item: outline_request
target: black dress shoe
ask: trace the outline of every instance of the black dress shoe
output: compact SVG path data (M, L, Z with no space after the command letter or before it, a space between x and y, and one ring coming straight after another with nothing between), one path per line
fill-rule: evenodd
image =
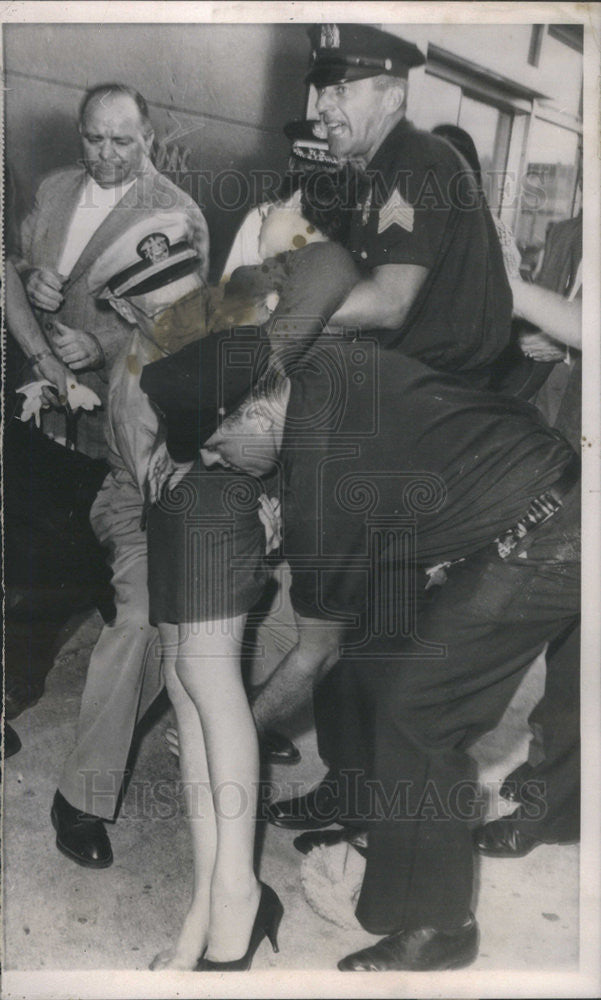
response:
M281 764L297 764L301 759L301 755L298 749L290 739L279 732L268 730L260 734L259 744L261 753L264 759L272 763Z
M110 866L113 861L111 845L103 823L100 818L76 809L56 790L51 813L51 820L57 834L56 845L60 851L73 861L85 867L101 869Z
M478 953L478 928L474 917L471 914L469 920L457 930L449 931L441 931L430 928L422 928L412 931L402 931L384 938L374 945L347 956L338 963L338 968L342 971L433 971L462 968L474 961Z
M519 809L510 816L490 822L475 829L472 834L474 846L481 855L502 858L520 858L525 856L542 843L539 839L525 833L519 828L519 822L522 817Z
M14 755L20 750L22 745L19 737L15 730L7 723L5 721L4 732L4 753L5 759Z
M362 857L367 858L367 831L347 826L336 830L327 829L308 831L295 838L292 845L301 853L308 855L314 847L324 846L333 846L337 844L346 842L353 846Z
M267 809L269 822L281 828L296 830L312 830L325 828L338 822L339 808L330 786L323 782L314 789L305 795L288 800L283 800L269 805Z

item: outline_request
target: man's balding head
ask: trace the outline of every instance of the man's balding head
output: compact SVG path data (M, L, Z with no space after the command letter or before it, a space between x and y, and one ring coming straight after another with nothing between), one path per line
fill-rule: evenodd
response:
M107 188L130 182L144 169L154 137L145 100L137 91L122 84L101 84L87 91L81 104L79 129L82 138L83 154L86 170L101 187Z

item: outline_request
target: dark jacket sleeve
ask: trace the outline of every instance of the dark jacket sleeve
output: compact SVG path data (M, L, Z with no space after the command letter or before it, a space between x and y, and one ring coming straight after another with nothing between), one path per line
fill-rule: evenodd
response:
M200 375L201 365L201 341L194 341L176 354L164 358L143 367L140 383L142 389L160 412L165 427L167 448L172 458L179 462L191 461L197 456L204 436L208 436L213 431L206 426L206 413L202 415L201 400L202 388Z
M183 462L192 460L197 456L201 445L218 427L222 414L235 408L264 370L269 356L269 342L259 328L248 327L229 331L219 331L189 344L176 353L143 367L140 386L162 415L166 430L166 442L169 453L175 461Z

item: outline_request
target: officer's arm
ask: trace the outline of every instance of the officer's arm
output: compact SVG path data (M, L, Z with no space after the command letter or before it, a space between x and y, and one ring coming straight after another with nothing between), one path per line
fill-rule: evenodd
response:
M406 264L386 264L374 268L369 276L356 284L342 304L330 318L329 325L341 327L397 329L402 325L429 272L428 268L420 265Z

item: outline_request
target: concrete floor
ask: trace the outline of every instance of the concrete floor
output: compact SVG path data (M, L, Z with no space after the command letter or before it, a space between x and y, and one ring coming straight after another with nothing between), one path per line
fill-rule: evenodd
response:
M96 613L71 623L40 702L12 723L22 740L23 750L5 762L4 865L4 996L44 995L43 983L54 982L50 970L77 970L81 979L69 979L64 995L122 996L111 977L104 977L102 993L86 992L88 970L145 970L155 953L171 942L190 890L191 855L181 801L177 793L178 763L165 747L164 732L174 719L168 706L141 737L136 765L118 821L108 827L116 860L111 868L94 872L75 865L57 851L48 813L62 761L72 743L88 658L101 623ZM511 970L519 976L537 970L557 973L578 967L578 846L541 846L523 860L481 860L476 906L481 932L481 951L472 971L485 973L483 983L495 983L500 970ZM265 825L259 875L277 890L285 906L278 956L263 942L253 963L253 970L298 970L297 984L280 995L357 995L357 977L343 977L345 989L329 993L322 977L318 993L301 992L302 972L335 969L337 958L374 940L358 924L344 929L318 915L305 899L300 881L302 857L292 846L293 834ZM543 667L539 660L532 667L498 729L474 747L482 779L490 795L490 814L507 808L498 798L499 779L524 758L528 736L526 717L542 691ZM310 728L296 738L304 759L296 768L273 767L268 777L279 787L290 781L314 785L324 770L316 754L314 731ZM206 986L170 994L160 985L162 974L153 973L137 996L218 996ZM151 783L162 779L163 799L154 812L143 806ZM21 989L24 970L46 974L32 979L39 986L27 995ZM368 995L413 995L398 986ZM475 996L512 994L488 994L484 985ZM63 995L56 984L49 996ZM279 995L273 984L267 995Z

